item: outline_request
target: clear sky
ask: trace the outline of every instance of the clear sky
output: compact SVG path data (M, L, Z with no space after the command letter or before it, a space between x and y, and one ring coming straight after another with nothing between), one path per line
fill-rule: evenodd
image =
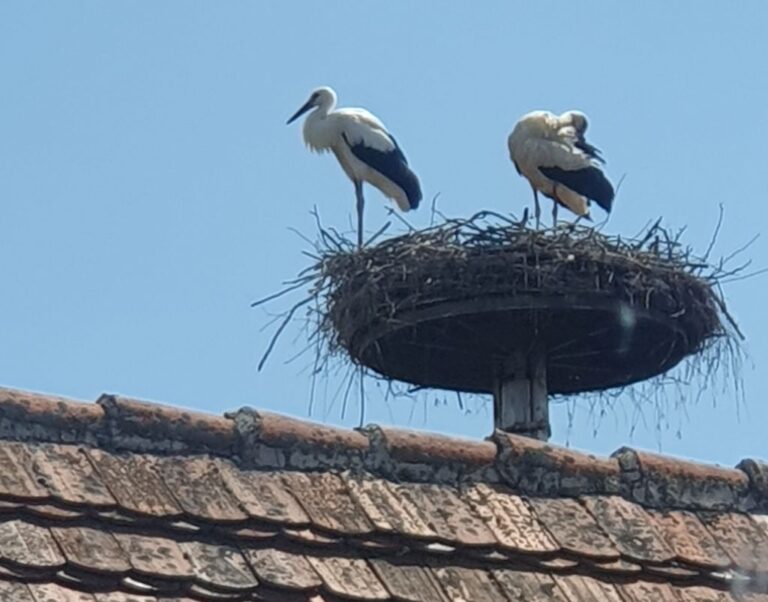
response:
M310 357L284 364L304 346L298 327L286 333L263 373L255 367L269 339L268 312L248 305L306 267L305 244L288 227L313 235L312 206L317 205L326 223L346 229L354 214L354 190L331 156L311 156L301 142L300 124L284 124L318 84L336 88L341 106L363 106L377 114L398 137L429 198L440 191L440 209L451 216L469 215L481 209L518 213L531 200L528 185L517 176L507 156L506 138L517 117L533 109L581 109L590 116L590 139L606 153L610 178L626 177L606 231L630 235L661 215L672 228L687 227L687 241L704 250L723 204L726 216L715 254L726 255L768 227L765 144L768 136L767 3L763 2L401 2L38 2L4 0L0 8L0 384L86 399L112 392L220 413L246 404L307 417ZM639 420L633 402L621 398L594 431L593 419L601 412L584 404L552 406L554 441L604 454L626 444L732 465L744 457L766 457L768 334L764 313L768 298L768 275L727 286L727 300L748 337L749 360L743 371L746 402L737 412L736 396L728 389L695 401L694 388L670 397L662 420L647 403ZM460 411L453 396L429 395L417 401L381 400L371 384L366 420L482 438L491 431L490 407L477 400ZM355 397L343 418L337 376L319 390L312 418L354 427L360 417ZM367 220L372 229L388 220L382 196L369 189ZM757 267L768 267L768 240L761 238L747 251ZM407 216L416 227L429 224L428 209Z

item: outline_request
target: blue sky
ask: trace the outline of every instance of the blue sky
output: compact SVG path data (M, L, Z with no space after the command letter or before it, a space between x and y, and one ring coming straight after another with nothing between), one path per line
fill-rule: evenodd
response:
M269 313L248 306L306 266L305 245L288 227L313 235L312 207L317 205L325 222L345 229L354 215L354 190L331 156L310 156L300 140L300 125L284 123L318 84L336 88L341 106L364 106L378 115L398 137L429 198L440 191L440 210L456 217L485 209L514 213L530 202L530 190L508 161L505 140L517 117L533 109L581 109L591 117L590 139L605 152L613 181L627 174L606 232L632 234L661 215L672 228L687 227L687 241L703 251L724 204L725 220L714 254L726 255L767 227L764 148L768 126L768 86L765 74L767 3L706 2L496 2L477 6L464 2L122 2L0 2L0 384L92 400L105 390L219 413L245 404L301 416L308 416L308 359L284 363L303 347L298 327L284 336L263 373L255 369L271 332L261 332ZM664 418L655 417L652 404L643 405L645 420L638 419L632 401L621 399L594 430L599 409L562 403L552 407L553 441L606 454L625 444L731 465L746 456L766 456L768 333L764 317L768 276L728 285L727 300L748 337L749 362L744 367L745 402L737 412L737 398L729 388L695 402L695 388L670 396ZM490 407L476 399L462 412L452 396L429 395L416 402L381 399L371 384L366 420L478 437L491 432ZM312 418L355 427L360 413L355 397L343 418L337 376L320 386ZM369 189L367 223L373 229L388 219L382 196ZM757 267L766 267L766 240L761 238L747 251ZM407 216L416 227L429 224L428 209Z

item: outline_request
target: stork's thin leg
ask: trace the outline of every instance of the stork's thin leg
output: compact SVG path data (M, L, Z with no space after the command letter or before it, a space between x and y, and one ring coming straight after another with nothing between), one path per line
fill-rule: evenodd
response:
M534 194L535 206L534 212L536 224L536 228L538 229L540 225L540 217L541 213L539 201L538 197L538 193L535 187L532 184L532 189Z
M557 225L558 203L559 202L555 201L554 201L552 214L553 218L553 227L556 227Z
M364 206L363 187L362 182L354 181L357 202L358 234L358 248L362 248L363 244L363 214Z

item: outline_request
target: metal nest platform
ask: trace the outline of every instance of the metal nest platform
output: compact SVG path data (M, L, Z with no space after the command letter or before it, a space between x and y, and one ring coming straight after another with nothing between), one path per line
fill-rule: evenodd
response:
M735 327L716 288L716 272L657 224L633 240L607 236L588 226L571 225L537 231L502 217L482 213L468 220L452 220L427 230L411 232L362 249L329 249L317 267L317 288L325 299L321 326L333 349L344 349L354 361L385 377L423 387L496 394L505 378L512 373L541 381L546 395L597 391L628 385L663 373Z

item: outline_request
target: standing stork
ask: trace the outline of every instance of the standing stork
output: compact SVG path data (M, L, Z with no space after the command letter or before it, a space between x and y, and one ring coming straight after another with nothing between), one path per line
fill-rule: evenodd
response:
M540 220L539 192L554 200L553 221L556 226L558 205L562 204L578 216L589 217L589 201L594 201L606 211L610 212L614 196L614 188L599 166L605 162L599 149L585 141L585 135L588 125L587 117L579 111L569 111L558 116L546 111L535 111L525 115L518 121L508 139L510 157L518 173L528 180L534 193L536 222L538 227Z
M403 152L393 137L378 118L362 108L349 108L335 109L337 95L330 87L321 87L312 92L308 100L286 123L289 124L311 109L315 109L306 119L303 126L303 138L310 150L318 152L332 151L354 185L357 203L358 233L358 248L363 246L363 211L364 207L363 182L367 182L377 188L387 197L394 200L403 212L417 208L422 198L419 180L409 166Z

